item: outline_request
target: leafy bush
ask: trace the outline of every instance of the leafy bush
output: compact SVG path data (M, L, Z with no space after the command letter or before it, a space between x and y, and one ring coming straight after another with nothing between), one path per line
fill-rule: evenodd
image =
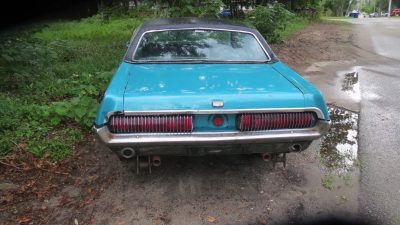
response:
M114 71L117 67L126 49L126 42L130 39L133 29L140 24L140 20L128 18L113 19L105 24L98 15L81 21L60 22L38 25L34 27L24 27L11 31L7 31L0 34L0 76L2 84L0 90L0 157L15 149L26 150L38 156L47 156L60 161L73 152L74 146L83 140L94 120L98 105L97 101L99 93L105 89Z
M18 103L14 101L10 98L4 95L0 95L0 112L1 116L0 123L0 156L4 156L11 150L13 134L18 127L20 123L21 118L18 107Z
M142 2L139 6L133 8L128 11L129 15L129 17L138 18L151 18L155 16L157 16L157 11L151 8L151 6L147 4Z
M309 19L305 17L297 16L292 19L290 23L286 26L284 30L280 32L280 37L284 40L288 39L291 36L296 32L300 30L305 28L306 26L310 24L310 20Z
M370 13L374 12L374 10L375 6L373 4L369 5L367 4L363 4L363 6L361 10L363 11L361 12L365 12L369 14Z
M294 17L294 14L284 8L284 4L276 3L270 6L257 6L255 10L251 13L248 15L248 20L270 43L274 43L281 42L282 38L281 33L291 21Z
M192 16L197 17L217 17L219 11L219 7L223 4L221 0L211 0L203 1L201 5L196 5L197 1L191 0L181 0L178 4L174 6L169 9L169 16L172 17L188 17Z
M100 3L98 6L98 14L103 22L107 22L112 19L124 17L128 15L129 5L129 1L125 0L116 0L112 1L104 2L106 1L100 1Z

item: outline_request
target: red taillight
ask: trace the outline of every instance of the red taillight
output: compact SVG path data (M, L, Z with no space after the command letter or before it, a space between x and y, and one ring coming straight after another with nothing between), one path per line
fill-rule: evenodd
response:
M213 124L218 127L223 125L224 121L223 117L219 115L215 116L214 116L213 120Z
M111 132L116 133L183 133L192 132L192 115L160 115L138 116L132 116L116 115L110 117L108 126Z
M289 113L258 113L240 114L238 117L238 127L240 131L251 131L266 130L287 129L291 129L308 128L314 126L317 120L317 118L314 112L295 112Z

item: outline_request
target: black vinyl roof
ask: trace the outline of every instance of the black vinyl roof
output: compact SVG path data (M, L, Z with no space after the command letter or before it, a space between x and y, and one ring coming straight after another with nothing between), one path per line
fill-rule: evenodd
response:
M237 22L230 20L222 19L200 18L195 18L188 17L184 18L167 18L150 20L143 23L140 29L146 31L151 30L168 29L191 28L212 28L229 29L236 30L253 31L254 29L242 23Z

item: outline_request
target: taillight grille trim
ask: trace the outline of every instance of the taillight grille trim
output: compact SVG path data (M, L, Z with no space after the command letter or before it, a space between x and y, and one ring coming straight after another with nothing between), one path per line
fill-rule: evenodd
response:
M275 112L271 113L245 113L237 115L237 126L239 131L258 131L269 130L292 129L299 129L310 128L316 125L317 120L317 116L315 112Z
M193 115L188 115L136 115L132 116L128 115L114 115L109 118L108 127L111 133L191 133L193 130Z

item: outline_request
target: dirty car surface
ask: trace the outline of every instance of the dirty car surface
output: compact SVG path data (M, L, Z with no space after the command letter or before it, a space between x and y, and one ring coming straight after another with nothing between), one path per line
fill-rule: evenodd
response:
M317 89L276 57L264 38L254 29L241 24L219 20L183 18L179 19L159 19L144 23L136 29L124 58L108 87L105 93L96 118L94 129L102 142L116 152L120 157L127 158L143 155L162 155L166 154L183 155L273 153L285 153L304 150L314 140L319 138L329 129L330 123L327 107L321 94Z

